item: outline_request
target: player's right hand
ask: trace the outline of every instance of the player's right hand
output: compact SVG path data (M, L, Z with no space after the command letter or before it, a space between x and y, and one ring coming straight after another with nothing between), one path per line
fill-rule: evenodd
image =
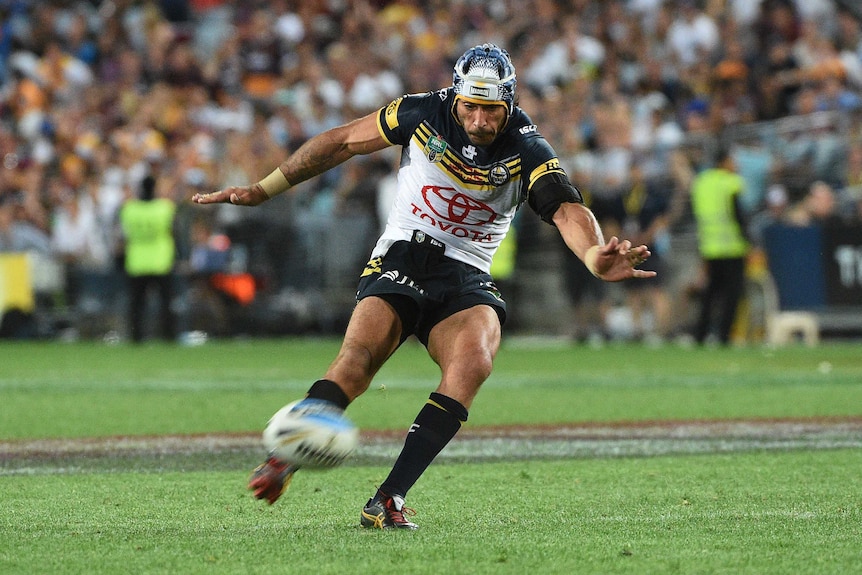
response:
M255 206L260 204L269 199L269 198L258 183L253 185L237 187L233 186L218 191L207 193L196 193L191 199L193 203L200 204L229 203L236 205L249 206Z

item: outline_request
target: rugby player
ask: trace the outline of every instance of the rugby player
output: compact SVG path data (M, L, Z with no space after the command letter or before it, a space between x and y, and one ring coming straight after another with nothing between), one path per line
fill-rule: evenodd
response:
M384 230L358 280L357 300L339 352L321 378L310 386L306 397L329 401L343 410L367 389L378 370L408 337L415 335L441 370L440 382L419 411L389 475L361 510L360 522L363 527L415 529L404 503L409 490L468 418L468 412L479 389L491 372L506 317L506 303L489 273L493 255L509 229L516 211L526 205L558 230L566 244L596 277L608 281L653 277L656 273L637 268L651 255L647 247L613 237L605 241L598 222L564 172L556 154L526 113L516 105L516 71L508 53L492 43L469 48L455 63L452 86L437 91L400 97L373 113L312 137L260 182L193 196L197 204L226 203L254 207L359 154L369 154L394 145L402 147L397 194ZM257 498L277 501L298 467L271 457L253 472L249 485Z

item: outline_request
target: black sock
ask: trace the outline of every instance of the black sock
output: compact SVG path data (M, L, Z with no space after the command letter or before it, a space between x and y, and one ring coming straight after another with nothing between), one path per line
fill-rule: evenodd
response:
M380 487L380 491L390 496L397 495L404 497L409 490L439 453L455 435L463 422L467 420L468 410L457 401L441 394L434 392L420 411L409 431L402 450L389 475Z
M342 409L346 409L350 402L349 398L340 387L333 381L325 379L321 379L313 383L309 389L306 397L312 399L319 399L328 401L337 405Z

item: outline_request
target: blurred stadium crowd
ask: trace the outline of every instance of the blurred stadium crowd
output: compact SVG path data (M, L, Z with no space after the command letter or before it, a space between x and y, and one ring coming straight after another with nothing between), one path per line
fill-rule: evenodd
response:
M156 176L158 194L177 202L177 312L184 332L213 334L329 332L340 329L349 310L356 277L379 230L398 158L396 149L353 160L259 209L190 206L187 200L195 191L257 181L310 136L380 107L401 94L447 87L455 59L468 47L491 40L509 50L518 69L518 97L611 234L617 231L651 246L665 279L646 290L590 285L551 230L526 210L518 217L514 244L504 250L497 274L514 306L513 329L530 330L544 321L535 300L544 300L546 326L565 332L577 324L548 301L580 314L598 310L613 333L613 309L648 309L651 320L629 329L629 336L674 337L687 329L684 300L699 284L688 194L693 175L710 164L718 146L730 145L747 187L743 198L755 243L763 226L779 217L803 226L822 218L862 221L862 11L857 2L833 0L156 0L73 1L0 0L0 252L29 252L36 301L31 335L124 338L122 242L117 225L118 210L148 173ZM574 338L598 335L572 331Z

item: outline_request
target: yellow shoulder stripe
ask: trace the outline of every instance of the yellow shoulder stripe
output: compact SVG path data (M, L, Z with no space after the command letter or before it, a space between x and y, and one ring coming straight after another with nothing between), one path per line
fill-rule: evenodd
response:
M377 125L378 131L383 139L390 145L394 145L387 134L387 130L391 132L399 126L398 117L398 110L403 97L399 97L384 108L380 109L377 115Z
M386 108L384 114L384 118L389 129L393 130L397 128L399 124L398 119L398 112L400 105L403 100L403 97L399 97L390 103Z
M558 158L553 158L540 165L532 171L529 177L529 187L532 187L537 179L546 174L555 173L565 174L564 170L562 169Z

